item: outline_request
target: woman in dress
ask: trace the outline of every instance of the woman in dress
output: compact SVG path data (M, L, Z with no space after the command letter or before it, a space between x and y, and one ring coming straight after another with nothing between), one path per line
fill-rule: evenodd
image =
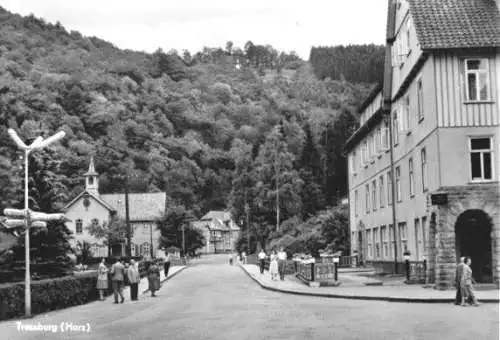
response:
M272 280L276 280L276 279L278 275L278 256L275 250L273 250L270 257L271 262L270 263L269 271L271 275Z
M154 297L156 296L155 293L160 287L160 271L158 266L155 262L151 262L151 263L148 269L148 277L149 289L151 292L151 296Z
M104 294L105 292L108 288L108 273L109 271L105 263L105 259L103 257L98 267L97 290L98 289L100 297L100 300L103 301L104 299Z

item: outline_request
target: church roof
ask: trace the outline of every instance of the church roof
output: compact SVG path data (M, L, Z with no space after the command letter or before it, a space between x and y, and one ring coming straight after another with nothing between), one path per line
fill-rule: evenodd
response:
M133 193L129 194L129 213L131 221L152 221L157 219L165 212L166 206L166 192L160 192L158 193ZM121 194L106 194L100 195L100 198L115 210L120 218L125 218L125 195L120 193Z
M78 201L86 194L93 198L107 209L111 211L112 211L116 210L114 208L104 201L98 196L89 191L85 190L84 190L74 198L74 199L64 206L63 210L67 210L68 209L74 204Z

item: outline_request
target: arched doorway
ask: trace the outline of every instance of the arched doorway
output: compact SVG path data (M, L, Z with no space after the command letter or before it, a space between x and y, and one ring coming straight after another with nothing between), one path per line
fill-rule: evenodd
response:
M469 256L472 260L472 270L475 281L479 283L492 283L492 242L491 237L492 223L490 218L483 210L468 210L459 215L455 225L455 236L456 252L457 258L464 256Z

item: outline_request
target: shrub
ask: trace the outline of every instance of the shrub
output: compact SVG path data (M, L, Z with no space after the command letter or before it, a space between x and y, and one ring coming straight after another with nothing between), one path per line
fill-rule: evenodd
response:
M95 300L99 297L96 287L97 273L90 273L85 275L69 276L59 278L36 281L32 282L31 289L32 314L38 314L54 310L87 303ZM4 320L21 316L24 314L24 295L25 287L24 282L19 282L0 285L0 320ZM109 289L106 295L112 293Z

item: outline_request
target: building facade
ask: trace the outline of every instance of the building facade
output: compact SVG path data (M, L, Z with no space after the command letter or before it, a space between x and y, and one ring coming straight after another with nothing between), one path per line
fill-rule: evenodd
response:
M203 253L210 254L232 252L236 251L236 242L239 236L240 229L234 221L230 213L223 211L210 211L198 221L194 221L193 225L201 230L205 237L206 243L202 251Z
M112 246L109 253L103 239L99 239L90 234L86 227L92 224L97 224L101 225L109 223L110 219L115 215L121 220L125 220L125 194L99 194L99 183L98 174L95 170L93 158L90 163L88 172L84 175L85 179L85 190L65 206L66 215L71 221L66 224L73 233L74 238L70 241L73 247L84 241L90 244L92 253L95 257L122 256L126 255L126 244L122 243ZM157 227L156 219L166 212L166 193L134 193L129 195L129 213L132 232L131 244L132 256L156 257L159 252L159 244L160 232Z
M442 290L453 285L457 259L461 256L471 256L473 275L477 282L499 283L500 270L499 175L498 167L500 104L500 36L498 3L490 0L389 0L386 55L384 83L375 88L359 109L361 126L347 141L351 241L353 253L376 266L385 268L396 259L402 263L404 251L408 251L412 261L426 261L429 280Z

